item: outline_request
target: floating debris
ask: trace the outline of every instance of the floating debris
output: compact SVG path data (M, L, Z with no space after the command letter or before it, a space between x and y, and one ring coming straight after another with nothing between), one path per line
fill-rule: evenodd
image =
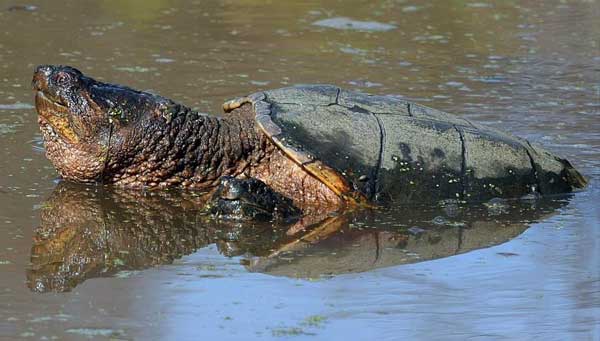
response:
M38 10L38 6L32 5L14 5L7 8L8 11L15 11L29 12L33 12Z
M317 21L312 23L312 25L330 28L346 30L369 31L389 31L398 28L394 25L372 21L364 21L354 20L349 18L343 17L337 17L335 18L325 19Z

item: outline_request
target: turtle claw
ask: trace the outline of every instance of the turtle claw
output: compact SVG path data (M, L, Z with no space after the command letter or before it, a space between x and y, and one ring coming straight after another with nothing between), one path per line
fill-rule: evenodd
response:
M247 97L240 97L225 102L224 104L223 102L223 109L225 113L228 113L238 108L247 103L251 103L251 99Z

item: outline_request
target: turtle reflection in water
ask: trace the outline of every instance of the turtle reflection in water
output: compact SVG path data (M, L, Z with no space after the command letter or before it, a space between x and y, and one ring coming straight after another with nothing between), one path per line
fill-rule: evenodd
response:
M41 224L36 230L31 251L31 267L27 270L28 286L36 292L67 291L89 278L113 276L121 271L143 269L162 264L168 264L209 244L216 244L219 251L226 257L242 256L241 261L249 271L304 278L365 271L370 269L445 257L502 243L522 233L531 223L549 216L567 202L567 198L550 200L505 202L501 210L493 210L483 205L428 207L401 212L387 211L377 213L376 218L367 216L368 211L328 218L304 230L273 228L272 223L246 222L242 224L211 219L198 209L200 199L187 192L134 192L102 187L97 188L62 182L42 207ZM495 200L494 207L500 204Z
M333 212L351 211L361 207L390 206L455 199L467 202L475 202L496 197L509 198L570 192L585 186L586 180L569 162L521 139L458 117L390 96L372 96L327 85L307 85L264 91L226 102L224 117L204 115L160 96L94 80L69 66L38 66L33 79L37 109L47 155L64 179L77 182L110 184L118 187L151 188L173 187L209 191L221 185L231 187L222 193L235 193L251 187L256 195L239 196L217 195L211 203L217 212L253 218L277 218L297 214L322 218ZM227 200L237 200L236 205L228 205Z

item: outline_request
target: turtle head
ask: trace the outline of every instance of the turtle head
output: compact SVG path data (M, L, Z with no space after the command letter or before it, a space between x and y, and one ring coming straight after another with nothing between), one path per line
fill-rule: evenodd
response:
M36 95L35 102L39 117L39 122L43 135L47 156L64 178L79 182L96 182L101 180L109 157L111 141L118 140L127 135L139 121L164 108L167 100L161 97L129 88L100 82L84 75L77 69L67 66L41 65L35 69L32 84Z

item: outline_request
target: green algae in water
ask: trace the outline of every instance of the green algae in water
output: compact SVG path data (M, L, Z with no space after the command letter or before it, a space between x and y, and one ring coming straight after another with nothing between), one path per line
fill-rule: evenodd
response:
M197 270L204 271L216 271L217 269L216 265L212 264L202 264L200 265L196 266Z
M272 329L272 335L275 337L293 336L306 335L317 335L313 332L308 332L301 327L313 328L320 327L325 323L327 319L325 316L319 315L310 315L303 320L299 325L303 327L295 326L297 327L285 327Z
M316 335L313 333L308 333L301 328L297 327L291 327L287 328L281 328L273 329L271 334L275 337L293 336L306 335Z
M312 315L308 317L302 322L302 325L313 327L319 327L324 323L325 323L327 319L325 316L319 315Z

